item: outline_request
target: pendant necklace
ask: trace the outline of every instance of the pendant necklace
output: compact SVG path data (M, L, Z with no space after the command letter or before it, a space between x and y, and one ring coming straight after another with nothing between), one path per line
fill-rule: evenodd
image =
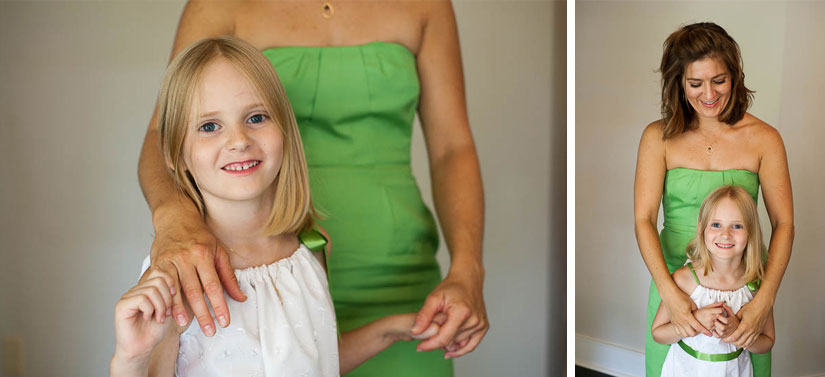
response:
M716 141L715 138L713 142L708 141L707 137L704 134L704 133L698 131L698 128L697 130L703 138L705 140L706 148L706 152L709 156L710 155L713 153L713 143L714 145Z
M331 19L333 17L334 13L334 8L330 1L325 1L322 6L322 10L321 14L323 18L327 19Z

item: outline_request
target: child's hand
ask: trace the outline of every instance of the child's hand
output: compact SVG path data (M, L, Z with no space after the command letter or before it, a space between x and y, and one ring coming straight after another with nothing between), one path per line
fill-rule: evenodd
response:
M427 329L420 333L415 335L411 334L411 329L415 321L416 313L409 313L405 314L398 314L389 317L392 324L389 329L387 335L391 337L395 340L404 340L406 341L427 339L437 334L441 324L446 320L446 315L442 313L439 313Z
M697 321L699 321L701 325L708 329L712 329L714 326L717 317L723 314L725 310L721 307L725 304L722 302L718 302L706 306L699 309L694 312L694 315Z
M737 329L740 322L737 316L733 313L731 308L726 305L722 305L726 315L721 315L717 316L714 326L713 332L715 337L722 338L726 337L733 333Z
M145 280L125 293L117 303L115 310L115 328L116 342L115 359L126 360L147 359L152 350L163 338L166 332L173 322L167 318L171 316L172 298L175 294L175 290L170 288L172 281L171 277L162 271L150 269Z

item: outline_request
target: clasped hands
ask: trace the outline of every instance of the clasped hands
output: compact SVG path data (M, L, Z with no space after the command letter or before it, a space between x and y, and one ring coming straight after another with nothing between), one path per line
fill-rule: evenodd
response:
M741 348L748 349L756 340L762 332L771 308L770 304L766 306L764 300L758 295L751 301L743 306L736 314L729 307L720 302L709 305L697 310L696 306L687 294L682 293L668 302L663 300L670 317L679 335L683 338L695 336L699 333L720 338L725 342Z

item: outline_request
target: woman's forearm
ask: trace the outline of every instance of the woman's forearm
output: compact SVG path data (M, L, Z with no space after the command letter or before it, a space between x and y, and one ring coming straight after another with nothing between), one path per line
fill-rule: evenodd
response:
M484 202L480 171L475 149L472 144L447 154L431 162L432 188L436 210L451 258L450 275L457 277L471 277L482 280L485 272L482 263L482 238L484 223Z
M158 129L155 127L156 115L153 115L150 126L145 137L138 164L138 178L143 193L152 213L153 223L156 229L166 220L170 218L170 214L186 214L190 213L196 217L200 217L194 204L183 193L176 189L175 183L168 172L160 150ZM168 211L163 210L165 207Z
M643 259L652 277L661 296L667 296L675 290L679 289L674 282L666 263L664 257L661 247L660 239L655 226L649 219L637 219L635 225L635 231L638 245Z
M773 228L765 272L760 288L756 295L763 299L768 299L771 307L773 306L782 279L788 264L790 258L793 240L795 231L793 223L779 223Z

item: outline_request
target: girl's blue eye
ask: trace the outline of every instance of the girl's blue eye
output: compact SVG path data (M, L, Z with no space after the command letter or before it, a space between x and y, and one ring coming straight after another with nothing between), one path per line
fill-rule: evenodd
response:
M249 122L254 124L261 123L266 119L266 115L262 114L256 114L249 118Z
M733 227L735 229L742 229L744 228L743 225L739 224L734 224Z
M710 226L712 228L719 228L720 226L720 224L718 223L711 223Z
M212 122L207 122L199 127L198 130L204 132L210 133L215 131L218 129L218 125L216 123Z

